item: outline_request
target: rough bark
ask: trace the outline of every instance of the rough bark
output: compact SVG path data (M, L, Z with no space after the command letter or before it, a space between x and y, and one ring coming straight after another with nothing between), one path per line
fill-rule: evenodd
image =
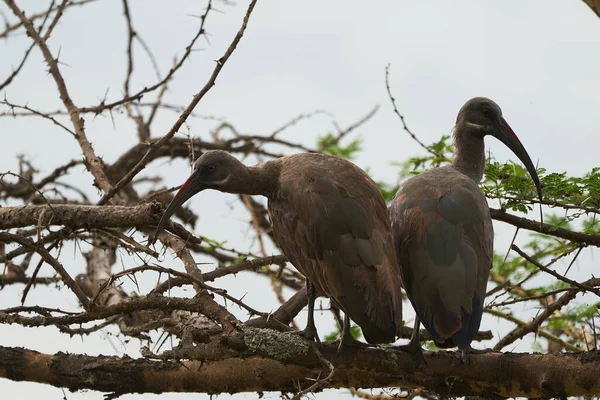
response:
M600 247L600 236L572 231L567 229L556 227L548 224L544 224L541 226L540 222L516 216L505 211L491 208L490 211L492 219L508 223L517 227L536 232L550 235L575 242Z
M49 355L18 348L0 347L0 376L12 380L44 383L73 390L87 389L119 393L201 392L208 393L234 393L251 391L272 391L295 392L310 385L312 380L323 374L322 366L306 341L287 334L279 334L272 331L245 328L245 342L251 352L247 357L238 357L212 361L164 361L111 357L97 357L60 353ZM558 397L600 394L600 353L596 351L575 354L545 355L492 353L470 356L466 364L461 363L459 355L453 352L426 353L427 368L416 370L411 355L402 351L377 349L346 349L338 355L336 345L321 345L318 350L336 367L333 377L325 387L330 388L360 387L365 388L380 387L421 388L447 396L459 396L476 395L490 397Z
M156 225L162 213L162 206L157 201L133 207L113 206L56 205L50 206L46 205L15 207L0 207L0 229L20 228L30 226L38 226L59 225L68 227L72 229L107 228L129 228L133 227L140 228Z

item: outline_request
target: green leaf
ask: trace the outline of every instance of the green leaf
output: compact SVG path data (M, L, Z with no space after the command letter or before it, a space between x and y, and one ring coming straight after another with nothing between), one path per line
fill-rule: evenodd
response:
M362 140L358 138L353 139L348 145L342 146L337 138L337 136L332 133L328 133L324 136L318 137L317 142L319 148L323 148L323 151L326 153L337 156L342 158L351 160L361 149Z

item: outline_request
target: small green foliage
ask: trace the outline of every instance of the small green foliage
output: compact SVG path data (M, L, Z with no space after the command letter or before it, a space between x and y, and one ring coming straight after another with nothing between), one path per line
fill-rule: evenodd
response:
M552 173L543 177L542 182L544 185L544 198L550 201L554 201L597 210L600 206L600 168L596 167L582 177L571 177L564 173Z
M556 280L547 285L540 286L531 288L530 291L531 291L536 294L539 294L551 292L557 290L564 289L570 287L570 285L564 281Z
M228 242L227 241L223 241L221 242L202 236L202 242L207 245L206 249L210 251L213 250L223 247L223 245Z
M493 256L493 271L500 274L502 276L509 276L515 273L515 271L523 265L523 261L521 258L511 257L509 256L506 261L504 261L505 255L496 253Z
M568 324L564 317L551 317L548 321L547 325L549 329L555 330L564 331L568 329Z
M529 176L527 170L519 164L511 162L505 163L498 163L491 155L486 162L486 167L484 171L484 180L481 189L487 197L505 199L503 206L504 209L526 213L532 210L533 207L530 201L537 196L533 182ZM530 200L528 202L522 200Z
M441 349L434 344L436 343L432 341L428 341L426 342L425 343L425 347L428 351L435 352L439 352L440 350Z
M570 326L584 325L592 319L600 316L599 313L600 302L591 305L587 304L583 305L575 305L567 307L563 315L551 317L548 321L548 328L564 331L568 330Z
M376 182L383 197L386 202L387 203L391 202L393 199L399 187L398 185L391 185L387 183L383 182Z
M338 329L335 330L326 335L325 336L325 341L333 341L339 338L341 334L340 330Z
M600 222L596 216L597 215L592 215L594 216L584 219L582 224L583 226L583 233L594 235L600 235Z
M348 145L342 146L336 136L332 133L328 133L324 136L318 137L317 141L318 147L323 149L324 152L333 155L346 159L352 160L358 151L359 152L362 148L362 139L358 138L354 138Z
M362 333L360 327L356 325L352 325L350 329L350 332L354 339L359 339ZM325 338L326 341L333 341L337 339L341 336L341 333L339 329L336 329L336 330L326 335Z
M423 156L411 158L405 162L399 164L400 166L400 177L403 178L418 174L428 169L438 167L449 164L453 154L453 150L450 136L444 134L440 140L427 147L436 155L429 153Z
M570 319L574 321L579 321L588 320L593 317L598 313L600 302L598 302L591 305L582 305L573 307L569 314Z
M541 343L539 341L535 341L532 345L532 352L535 353L543 353L545 352L543 347Z

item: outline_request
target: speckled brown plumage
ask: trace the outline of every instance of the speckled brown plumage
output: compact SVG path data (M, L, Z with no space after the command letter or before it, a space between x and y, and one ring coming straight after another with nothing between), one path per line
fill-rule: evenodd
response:
M275 236L284 253L297 268L315 285L317 292L329 297L361 327L367 341L374 343L390 342L394 340L396 331L402 324L400 283L389 222L384 201L375 183L361 170L350 162L333 156L316 154L298 154L278 160L282 165L278 185L269 199L269 208Z
M285 255L316 289L318 294L329 297L348 316L361 327L366 340L371 343L393 342L402 322L401 283L386 206L377 186L363 171L351 162L330 155L307 153L293 155L269 161L249 168L227 153L220 151L210 151L202 155L195 164L195 170L169 206L157 228L159 232L173 212L195 193L208 188L233 193L259 194L267 197L275 237ZM313 318L309 312L309 326Z
M451 166L431 169L406 181L399 189L389 211L392 222L395 244L405 290L417 313L416 329L420 321L433 336L437 345L441 347L458 347L464 350L472 350L470 345L480 325L489 271L492 266L493 244L493 227L486 199L478 185L485 167L484 136L493 135L507 145L523 162L534 180L538 193L541 199L541 186L534 167L524 148L504 119L499 106L491 100L484 98L475 98L468 101L459 111L454 132L455 158ZM417 328L411 342L411 347L419 349Z
M493 227L486 200L474 181L450 166L430 170L410 179L398 192L389 211L393 218L393 226L398 258L403 275L404 286L422 323L441 347L450 346L467 347L479 328L493 251Z

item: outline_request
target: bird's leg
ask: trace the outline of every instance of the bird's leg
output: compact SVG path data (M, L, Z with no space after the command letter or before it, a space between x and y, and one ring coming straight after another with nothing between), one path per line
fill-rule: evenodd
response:
M427 364L426 360L425 360L419 337L420 321L419 317L415 315L415 318L413 330L410 341L407 345L397 346L393 347L393 349L398 350L407 351L413 354L417 358L418 362L420 368L426 368Z
M343 346L364 347L376 347L373 345L367 344L359 341L354 338L351 332L350 322L350 318L345 314L344 321L340 341L337 352L340 354Z
M415 319L413 329L410 340L408 346L410 348L416 353L421 353L422 355L422 350L419 337L420 335L420 321L419 317L415 314Z
M314 307L316 292L314 285L307 280L306 285L308 300L308 317L307 324L304 330L295 332L294 333L299 335L309 340L314 341L320 343L320 340L318 336L314 321Z
M415 316L414 326L409 343L407 345L395 346L394 349L406 351L416 354L422 353L422 350L419 337L420 320L419 320L418 316Z
M467 354L485 354L493 350L489 349L475 349L469 345L468 347L460 349L461 355L461 363L465 364L468 362L467 358Z

